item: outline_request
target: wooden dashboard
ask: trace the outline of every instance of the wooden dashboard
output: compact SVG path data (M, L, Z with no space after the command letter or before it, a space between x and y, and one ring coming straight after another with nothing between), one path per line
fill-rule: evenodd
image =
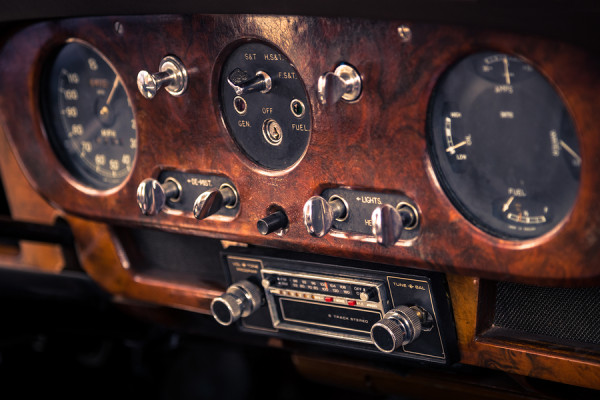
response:
M600 284L600 212L597 205L600 201L600 134L597 122L600 86L597 55L573 44L532 36L472 28L394 21L376 21L356 19L233 15L195 16L108 17L62 20L32 24L6 38L0 57L0 120L7 142L2 139L0 168L8 197L15 216L41 202L46 210L35 222L49 223L57 214L67 219L73 231L81 264L93 278L114 295L206 313L211 300L225 288L209 281L186 282L134 273L130 265L136 261L124 249L115 228L146 228L300 252L305 252L447 273L462 362L591 388L600 389L600 353L584 352L482 337L487 280L558 286L591 286ZM554 230L538 238L518 241L497 238L477 228L457 211L440 186L427 149L428 106L436 84L449 66L465 56L484 49L520 56L536 67L559 92L573 118L581 150L581 184L571 213ZM50 145L40 109L40 88L44 65L54 51L72 37L90 43L112 62L130 98L138 130L138 150L133 168L125 182L105 192L83 186L61 164ZM304 83L312 117L309 145L300 162L279 172L261 168L246 157L233 140L223 119L218 92L221 69L232 43L260 40L271 44L290 60ZM417 236L386 249L366 236L333 232L321 238L309 236L303 223L302 206L310 198L333 186L408 196L416 203L421 219ZM169 170L224 176L235 184L242 204L234 217L195 220L191 212L163 212L151 217L142 215L135 201L139 182ZM149 101L138 92L135 79L139 70L156 68L163 55L176 54L189 70L189 88L178 98L162 92ZM343 62L351 63L360 72L364 86L357 102L322 104L316 95L319 76ZM255 224L275 206L286 211L290 227L284 235L260 235ZM398 34L401 26L409 29L410 36Z

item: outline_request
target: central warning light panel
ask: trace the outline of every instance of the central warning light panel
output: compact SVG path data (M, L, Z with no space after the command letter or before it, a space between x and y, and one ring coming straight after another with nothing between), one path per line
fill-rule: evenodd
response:
M275 48L260 42L249 42L239 46L229 55L223 66L220 82L220 99L223 118L230 133L240 148L254 163L271 170L284 170L298 163L305 153L310 139L311 123L309 104L304 85L299 75L288 58Z

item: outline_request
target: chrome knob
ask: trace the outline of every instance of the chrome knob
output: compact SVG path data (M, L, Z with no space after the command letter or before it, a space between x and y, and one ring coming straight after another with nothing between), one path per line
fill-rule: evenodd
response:
M347 218L348 210L343 200L339 198L335 198L328 201L319 196L312 196L305 204L303 210L304 223L308 231L312 236L321 237L325 235L332 228L334 220Z
M368 301L372 299L376 293L376 290L373 288L369 288L359 294L360 299L363 301Z
M270 76L265 72L259 71L252 77L245 72L238 68L231 72L227 79L228 84L234 89L236 95L240 96L255 92L268 93L272 87L272 81Z
M151 178L149 178L142 181L139 185L137 191L137 202L143 215L157 215L166 204L167 200L177 200L181 194L181 187L178 182L171 178L169 178L162 184L156 180Z
M220 188L214 188L204 192L198 196L194 203L193 209L193 213L196 219L202 220L216 213L224 207L231 208L235 208L238 203L238 195L236 190L231 186L227 184L223 184Z
M146 99L152 99L163 85L166 91L173 96L179 96L183 94L187 88L188 80L188 74L182 62L176 56L166 56L161 61L159 65L159 72L153 74L145 70L140 71L137 76L137 85L140 92Z
M397 209L388 204L375 208L372 214L372 231L378 243L386 247L394 245L405 229L414 229L418 223L418 215L415 208L407 204L401 206Z
M358 99L362 90L362 80L357 70L353 67L347 64L341 64L332 72L328 72L322 75L318 81L318 95L319 101L323 104L333 104L340 100L344 100L349 102Z
M226 326L230 325L234 322L243 317L247 317L257 310L263 303L263 297L262 292L258 286L247 280L243 280L230 286L224 294L218 297L214 298L210 305L211 313L217 322L222 325Z
M390 353L402 346L411 343L419 337L422 331L422 327L420 315L424 316L424 311L418 308L413 308L405 306L400 306L387 312L382 319L373 325L370 332L372 341L379 350L383 352Z

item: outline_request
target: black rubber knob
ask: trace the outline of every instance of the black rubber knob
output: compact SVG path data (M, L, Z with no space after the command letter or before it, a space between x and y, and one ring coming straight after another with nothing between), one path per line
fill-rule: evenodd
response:
M263 235L267 235L271 233L287 227L288 223L288 219L286 215L283 211L277 211L262 219L257 222L257 228L259 232Z

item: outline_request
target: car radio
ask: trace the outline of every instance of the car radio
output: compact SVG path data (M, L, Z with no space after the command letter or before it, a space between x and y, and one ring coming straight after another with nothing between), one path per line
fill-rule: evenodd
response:
M454 326L444 278L442 274L397 267L301 254L279 253L268 250L241 248L230 248L221 255L232 283L225 293L213 300L210 310L217 321L226 326L240 320L239 326L245 331L271 335L286 339L300 340L372 352L380 352L398 357L448 364L456 353Z

